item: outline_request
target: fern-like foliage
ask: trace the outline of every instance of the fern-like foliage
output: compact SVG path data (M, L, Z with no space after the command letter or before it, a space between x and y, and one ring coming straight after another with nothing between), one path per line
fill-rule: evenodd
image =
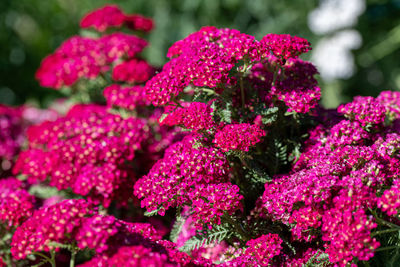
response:
M58 196L67 197L67 194L63 191L59 191L56 187L52 187L43 185L38 184L40 185L32 185L29 189L29 193L39 198L45 199L49 198L53 196Z
M376 236L381 245L375 252L375 256L368 262L372 265L369 266L382 266L395 267L400 266L400 230L395 232L389 232L380 234ZM378 228L377 231L378 233L380 231L391 230L386 228ZM360 267L365 262L361 262ZM366 264L363 265L367 266Z
M221 120L222 121L228 123L232 123L232 118L231 103L227 103L225 109L220 110L218 114Z
M219 225L213 225L214 228L200 231L194 236L185 243L180 249L181 251L185 252L189 252L200 247L215 243L219 243L225 240L230 238L234 235L234 231L228 223L224 223Z
M147 217L149 217L157 215L158 213L162 208L163 207L159 207L158 209L148 212L149 211L144 212L144 215Z
M333 265L329 262L329 258L328 254L324 253L318 254L317 252L315 255L310 258L304 266L305 267L325 267Z
M172 242L176 242L186 220L183 216L179 215L176 218L176 220L171 230L170 235L170 239Z
M75 245L71 244L63 244L56 242L50 242L46 245L50 246L63 249L66 249L70 251L73 251L77 249Z

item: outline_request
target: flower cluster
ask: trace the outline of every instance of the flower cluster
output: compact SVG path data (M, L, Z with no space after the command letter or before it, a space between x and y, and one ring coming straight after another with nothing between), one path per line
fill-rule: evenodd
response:
M266 134L264 130L260 129L260 128L257 124L252 125L248 123L244 123L240 124L229 124L225 126L220 130L216 131L215 138L213 141L217 147L221 148L222 151L237 150L245 151L249 151L249 148L260 142L262 137Z
M145 98L143 87L139 86L128 87L124 87L118 84L114 84L109 86L104 89L103 94L106 100L108 108L119 107L124 109L133 111L139 106L147 106L148 103Z
M26 139L25 133L27 128L32 124L39 123L45 120L53 120L57 118L57 112L50 109L46 110L42 110L31 106L12 107L4 105L0 105L0 177L7 177L14 163L15 157L20 151L21 147Z
M131 83L142 83L148 80L152 76L154 72L154 68L147 63L146 61L138 59L132 59L121 63L115 66L113 70L112 75L113 80L121 82L121 81Z
M323 235L322 240L327 241L325 252L329 255L331 262L339 262L344 263L351 262L355 257L361 260L367 260L374 256L374 250L381 245L376 239L371 237L371 230L377 226L372 215L366 216L366 209L374 205L367 202L374 202L374 195L370 194L365 187L366 192L359 188L353 189L347 190L342 190L333 200L333 207L324 213L322 220L322 227Z
M311 49L311 45L306 39L295 36L293 36L286 34L268 34L262 38L260 42L267 53L271 53L282 61L286 61L290 58L295 58L302 54L307 52Z
M116 32L98 37L88 37L74 36L63 43L55 52L44 59L36 74L36 77L42 86L58 89L64 86L68 87L73 86L82 78L90 79L103 78L109 70L112 70L112 78L116 81L126 81L130 83L140 83L146 81L153 74L154 69L142 59L135 58L147 45L147 41L134 35L119 32ZM116 5L109 5L87 14L81 22L81 28L93 27L102 33L110 27L119 27L124 24L129 28L137 30L150 31L153 27L153 21L140 15L125 15ZM121 60L127 60L122 63Z
M174 250L172 246L162 246L169 243L166 243L161 241L156 231L149 224L137 223L127 223L110 216L105 216L97 214L88 203L83 200L65 200L61 202L38 210L17 229L13 237L11 252L14 257L18 259L24 258L28 255L43 251L49 251L62 245L68 246L72 245L76 242L77 249L83 250L87 248L95 250L96 255L93 261L113 263L121 260L128 255L127 251L121 255L121 251L135 247L153 247L153 249L142 251L141 256L148 259L158 255L157 252L161 253L159 261L169 261L175 258L179 262L183 260L189 260L187 255ZM133 260L132 264L136 264ZM168 260L165 258L169 256Z
M282 241L277 234L267 234L269 235L264 235L256 239L250 240L246 243L248 247L245 252L244 257L254 258L254 263L263 266L268 266L268 264L273 257L280 254L282 247L281 245Z
M387 113L390 118L399 118L400 114L400 105L399 107L400 99L400 92L394 91L382 91L378 97L376 98L378 102L382 104L385 108Z
M15 178L11 178L0 179L0 222L8 226L9 227L13 226L17 226L22 223L25 219L30 217L34 208L35 198L22 188L22 183Z
M345 114L348 120L344 119L333 125L319 126L316 132L311 134L313 140L309 142L291 174L278 177L272 182L266 184L263 199L265 214L290 226L294 238L307 241L319 238L319 228L331 262L345 264L353 261L353 259L367 260L374 256L374 250L381 245L377 239L372 237L371 231L377 227L376 218L369 211L379 207L389 215L397 214L397 206L396 187L398 179L398 173L397 169L400 165L398 157L400 136L396 133L396 124L384 125L386 113L392 111L385 107L382 98L362 97L356 97L354 102L339 107L338 111ZM387 184L393 182L393 187L383 192ZM383 193L381 197L376 197Z
M399 185L400 181L399 180L395 180L391 188L385 191L383 195L378 199L378 207L379 207L390 216L398 214L399 209L400 205L400 199L399 197L400 193L400 189Z
M212 116L213 110L210 106L204 103L200 102L191 102L185 107L179 107L169 112L166 109L167 114L165 118L161 122L161 124L170 126L179 125L183 127L197 131L202 130L209 130L216 126Z
M238 79L234 79L230 76L232 68L241 60L245 60L249 66L265 60L275 62L283 67L279 75L279 79L270 79L277 96L296 112L306 112L315 105L320 96L320 90L313 76L317 71L312 64L296 59L299 54L304 53L310 50L310 45L305 39L283 35L269 34L260 41L255 40L253 36L246 35L234 30L226 29L219 29L212 27L204 27L199 31L176 43L170 48L167 55L173 59L164 66L162 71L149 81L146 85L147 98L155 105L163 105L168 103L188 86L215 88L216 93L222 88L236 83ZM277 60L270 56L271 52L283 57L285 62ZM305 102L303 109L295 106L300 102ZM246 71L247 64L238 71ZM279 71L279 67L274 67L274 71ZM288 59L292 60L285 64Z
M107 31L106 30L111 27L121 27L124 23L129 29L148 32L152 30L154 25L152 19L143 16L138 14L126 15L122 12L118 6L114 5L107 5L89 13L81 20L80 25L83 28L88 28L92 27L98 31L101 32Z
M92 27L101 32L105 31L109 27L121 27L125 20L125 16L118 6L114 5L108 5L93 11L85 15L85 17L81 20L80 25L83 28L87 28Z
M5 172L0 174L0 226L2 233L0 248L0 266L55 264L89 266L350 266L368 261L365 265L385 264L398 247L400 195L400 92L383 91L378 97L358 97L334 110L326 110L318 105L321 94L316 78L318 71L312 64L298 57L312 48L304 38L282 34L268 34L259 41L252 36L227 28L204 27L173 45L168 52L169 62L160 68L153 67L139 54L148 43L143 39L123 32L109 32L111 28L125 27L146 32L152 29L153 21L140 15L126 15L116 5L107 5L86 15L81 22L81 28L93 28L98 31L89 37L75 36L66 41L43 62L36 75L42 85L62 90L71 97L56 106L61 115L28 107L14 108L0 106L0 156L2 169L13 169L17 179ZM13 159L18 154L18 159L13 167ZM161 239L169 234L170 241Z
M95 258L89 262L79 265L79 267L104 266L125 266L129 267L152 266L161 266L170 267L179 266L177 262L173 261L168 254L162 251L158 251L151 248L148 248L142 245L135 246L129 246L121 247L112 257L108 258Z
M48 251L54 247L57 243L63 244L72 242L71 234L73 234L80 225L82 218L91 214L91 206L83 200L65 200L57 204L40 209L34 212L32 216L21 225L17 229L13 237L12 242L11 252L14 257L18 259L22 259L33 252Z
M94 38L75 36L66 41L52 54L48 56L42 61L41 65L36 74L36 77L42 86L58 89L64 86L70 86L74 84L81 78L94 79L110 68L110 64L124 56L131 58L142 51L148 45L145 40L135 36L122 33L115 33L99 38Z
M77 194L86 196L91 200L96 202L100 201L107 207L112 199L118 198L122 203L127 201L127 184L133 184L134 175L125 161L134 159L136 151L142 148L143 142L149 138L149 128L145 120L133 118L124 119L118 115L107 113L106 107L93 105L75 105L65 117L60 118L53 122L45 122L29 129L28 136L31 148L21 153L14 169L14 173L21 173L27 176L31 183L44 182L48 177L50 186L56 186L59 190L70 188Z
M343 114L348 118L359 122L364 125L374 125L383 123L385 119L386 108L376 99L372 97L363 97L359 96L354 98L354 101L345 105L338 106L338 112Z
M307 113L312 108L316 107L321 95L320 90L318 86L317 81L313 76L318 73L315 67L311 63L303 61L299 59L289 59L286 64L284 69L278 77L276 83L272 88L271 93L286 104L289 108L288 111L294 111L300 113Z
M19 151L21 145L24 140L23 132L22 115L22 110L19 108L14 108L3 105L0 105L0 158L3 160L11 161L13 158ZM8 163L4 162L2 168L3 166ZM10 166L7 167L10 168Z
M135 185L134 192L138 198L143 198L142 202L142 207L146 207L149 212L157 210L159 214L165 214L165 210L171 207L181 206L187 204L192 206L197 225L201 228L201 224L208 224L209 222L220 223L220 217L226 212L231 214L242 207L240 201L243 197L238 194L239 189L237 186L227 183L229 179L229 165L224 155L214 148L202 147L200 143L197 148L193 147L194 143L199 141L196 137L188 135L184 140L173 145L166 150L164 158L156 163L147 175L138 180ZM155 193L154 188L158 189ZM223 198L224 203L221 202Z
M254 37L229 29L218 29L214 27L204 27L199 31L174 44L169 50L167 56L173 59L163 66L163 70L159 73L146 84L146 89L147 95L154 105L163 105L169 103L171 99L183 91L184 88L192 84L198 87L205 87L216 88L219 84L232 82L229 76L229 72L234 66L238 60L242 59L246 55L253 57L258 57L256 49L254 50L256 44Z
M221 223L221 217L225 214L232 215L236 211L242 208L241 200L244 198L239 193L239 187L228 183L221 183L219 184L211 184L207 185L201 184L189 193L189 199L191 199L193 212L192 218L194 222L195 227L201 228L205 224L209 225ZM206 199L203 198L207 195Z

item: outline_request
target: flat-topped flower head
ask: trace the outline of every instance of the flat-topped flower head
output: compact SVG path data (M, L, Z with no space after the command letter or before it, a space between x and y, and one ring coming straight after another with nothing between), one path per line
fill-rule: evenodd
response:
M243 207L241 201L244 197L239 194L239 187L228 183L220 183L218 184L208 184L210 185L201 184L189 192L189 199L191 200L193 212L192 218L194 222L194 226L199 229L202 229L204 224L211 228L213 224L221 224L221 218L225 213L230 215L234 214L237 210L241 210Z
M130 15L127 15L125 18L125 22L124 20L126 27L127 27L132 30L136 30L145 32L149 32L153 30L155 25L153 19L143 16L139 14L134 14Z
M98 31L102 32L106 31L109 27L120 27L125 21L125 16L123 12L119 8L117 5L107 5L105 6L90 12L83 17L80 23L80 28L87 28L92 27Z
M260 142L262 137L266 135L265 131L261 129L258 125L254 124L254 125L247 123L240 124L229 124L225 126L220 130L216 131L215 138L213 141L217 147L221 148L224 152L231 150L239 150L247 152L251 147Z
M163 68L163 70L150 80L146 85L146 89L147 95L154 105L164 105L170 102L171 98L177 96L185 87L190 86L215 88L220 84L229 84L232 82L229 76L230 72L237 62L246 56L253 60L259 59L257 49L258 42L252 36L241 33L239 31L230 29L218 29L214 27L204 27L199 31L194 33L182 40L174 44L169 50L167 56L172 58Z
M130 166L126 162L135 158L135 152L142 148L144 143L150 136L150 130L146 120L132 117L125 119L118 115L108 113L106 106L88 105L75 105L67 115L53 122L48 122L32 127L29 131L30 148L21 154L14 169L14 173L22 173L26 175L31 183L48 181L49 185L54 186L60 190L71 188L74 193L87 196L89 200L108 206L112 200L119 199L123 205L129 198L123 194L135 180L135 176Z
M378 125L383 123L385 119L386 114L386 109L379 101L379 100L369 96L365 97L362 96L358 96L354 98L353 102L344 105L338 106L338 111L344 115L351 120L355 120L360 122L363 126L370 125Z
M109 35L105 35L100 38L93 38L77 36L72 37L63 43L55 52L44 59L36 73L36 78L42 86L58 89L64 86L70 86L74 84L82 78L93 79L110 68L110 64L123 57L131 58L142 51L147 45L146 41L136 36L122 33L114 33Z
M15 178L11 178L0 179L0 222L9 227L15 227L21 224L25 220L31 216L35 206L35 197L30 194L26 190L22 188L22 183Z
M268 34L262 38L260 42L261 46L265 53L271 53L275 56L280 59L281 63L285 63L289 58L297 58L298 56L311 50L311 46L309 42L305 39L300 37L294 36L287 34Z
M400 205L400 197L399 199L400 191L400 180L395 180L393 184L389 189L385 190L383 194L378 200L378 207L379 207L390 216L396 215L399 213Z
M376 99L379 102L385 107L386 111L389 116L388 117L392 120L400 118L400 92L396 91L382 91Z
M178 125L190 129L197 131L202 130L208 130L214 127L215 123L212 115L213 109L207 104L199 102L191 102L183 107L179 107L167 113L166 117L162 119L161 124L171 126Z
M125 87L118 84L112 84L104 89L103 94L106 100L108 108L117 107L129 110L135 110L139 106L146 106L149 104L147 100L146 102L144 88L138 85L135 86Z
M319 73L313 64L299 59L288 59L284 69L280 74L274 87L272 88L271 93L276 96L281 100L289 107L288 111L294 111L300 113L308 113L312 108L316 107L321 96L321 90L318 86L318 82L314 76Z
M82 19L80 23L80 28L93 28L99 32L104 32L110 28L119 28L125 25L128 29L146 32L150 32L154 27L154 23L151 18L145 17L139 14L124 14L122 10L116 5L106 5L102 7L92 11L86 14Z
M282 248L281 243L283 242L279 235L275 234L267 234L260 237L256 239L249 240L246 244L248 247L245 252L245 256L249 256L253 260L255 264L262 266L268 266L272 258L280 254Z
M153 167L148 174L137 181L134 187L134 193L137 197L142 199L141 203L142 207L146 207L149 212L160 209L160 214L164 214L166 209L190 202L189 192L201 184L208 184L226 182L229 180L230 167L225 155L213 147L193 147L198 138L191 136L187 136L180 142L178 142L169 147L165 152L164 158L158 161Z
M54 205L50 206L44 207L34 212L32 216L28 219L20 226L17 229L12 239L11 248L11 252L14 258L19 259L23 259L28 255L34 252L48 251L55 246L50 243L54 242L63 244L72 242L73 238L72 234L81 224L82 218L91 214L92 213L90 205L86 201L81 199L82 200L64 200Z
M142 83L148 80L153 74L155 70L152 66L148 64L145 60L137 59L132 59L123 62L117 65L113 68L112 75L112 79L115 81L131 83L138 84Z

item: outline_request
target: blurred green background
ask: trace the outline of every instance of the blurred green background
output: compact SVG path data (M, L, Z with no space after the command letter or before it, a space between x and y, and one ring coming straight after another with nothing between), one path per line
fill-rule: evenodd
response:
M301 36L310 40L314 47L322 40L329 39L342 30L358 31L362 41L359 47L352 50L337 60L348 58L354 65L353 74L349 77L320 78L324 95L323 104L328 107L335 107L339 102L347 101L354 95L376 95L383 89L395 90L400 88L400 0L354 0L355 4L362 5L361 11L355 15L353 25L344 25L333 31L315 33L310 27L310 15L313 10L328 4L339 6L336 12L345 11L350 0L282 0L278 1L258 0L245 1L240 0L156 0L115 1L91 0L0 0L0 41L1 45L0 68L0 103L17 105L29 101L35 101L45 106L50 100L58 96L58 92L51 89L41 88L33 77L42 59L57 48L63 40L79 32L79 20L87 12L108 3L118 4L127 13L139 13L154 18L157 28L148 36L151 46L146 51L146 56L152 64L161 65L167 60L165 56L168 47L174 42L205 25L234 28L260 38L267 33L287 33ZM332 38L331 46L335 49L339 46ZM325 20L325 15L317 14L317 19ZM329 70L330 60L325 60L327 65ZM305 59L310 59L312 55L307 55ZM336 23L334 14L332 23ZM343 2L341 6L336 2Z

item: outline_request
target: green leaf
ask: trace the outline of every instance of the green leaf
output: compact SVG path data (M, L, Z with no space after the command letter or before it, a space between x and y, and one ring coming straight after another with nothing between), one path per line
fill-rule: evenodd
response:
M307 262L304 266L307 267L320 267L329 266L330 264L329 259L329 255L325 253L322 253L318 255L318 253L315 253Z
M287 162L287 145L286 145L282 142L281 142L276 139L274 140L275 154L275 158L282 164L286 164Z
M33 267L39 267L47 263L47 261L45 260L43 260L37 264L30 266Z
M148 217L154 216L158 214L158 212L164 207L159 207L158 209L148 212L149 211L144 212L144 215Z
M185 252L189 252L195 249L214 243L219 243L229 238L235 234L232 230L230 225L226 223L218 225L213 225L212 229L200 231L200 232L187 241L185 243L182 247L179 248L179 250Z
M246 177L247 179L248 177L252 184L256 185L254 186L259 186L260 184L264 185L267 182L272 180L272 179L268 173L262 167L258 165L256 161L253 160L248 162L249 168L245 168L247 169Z
M74 245L70 244L63 244L56 242L50 242L46 245L58 248L66 249L70 251L72 251L76 249L76 247Z
M176 218L176 220L171 230L170 235L170 239L172 242L176 242L181 231L186 220L183 216L179 215Z
M278 113L279 109L278 107L273 107L271 108L263 109L260 113L260 114L262 117L262 123L265 124L270 124L276 121L278 117Z
M27 176L23 174L20 174L16 176L18 180L23 181L27 180Z
M48 186L40 185L41 184L37 185L34 185L29 188L29 193L39 198L46 199L53 196L62 196L66 197L66 195L63 191L59 191L57 188Z
M163 113L159 119L159 122L162 123L162 121L169 115L167 113Z
M219 111L219 115L221 119L221 121L228 123L232 123L232 113L231 111L232 105L231 103L227 103L225 108Z
M301 144L299 143L297 144L296 144L291 153L288 157L288 159L291 163L292 162L296 160L299 159L299 158L301 154Z

